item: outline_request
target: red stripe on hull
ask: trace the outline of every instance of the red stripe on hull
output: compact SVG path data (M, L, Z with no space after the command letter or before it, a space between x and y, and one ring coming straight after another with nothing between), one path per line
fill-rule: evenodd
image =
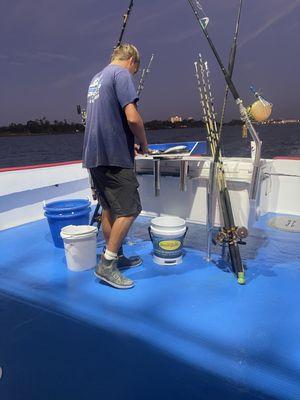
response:
M277 156L273 158L275 159L279 159L294 160L300 160L300 156Z
M77 160L73 161L63 162L53 163L41 164L35 165L31 165L18 167L14 167L0 168L0 172L18 171L23 170L33 169L46 168L59 166L77 164L82 163L82 160Z

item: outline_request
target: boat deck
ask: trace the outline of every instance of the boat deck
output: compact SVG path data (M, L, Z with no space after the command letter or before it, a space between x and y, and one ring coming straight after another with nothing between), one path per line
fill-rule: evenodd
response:
M214 255L215 262L206 262L204 250L205 232L202 226L191 226L186 239L186 251L181 266L164 267L154 264L151 255L152 246L146 236L147 218L140 217L136 225L136 242L125 246L126 254L140 254L144 261L141 266L124 273L136 281L136 286L129 290L118 290L98 282L92 271L72 272L66 268L64 250L53 247L46 219L0 232L0 365L2 372L0 383L0 396L2 400L93 399L231 399L300 399L300 319L299 304L300 282L300 233L283 232L269 227L266 222L275 215L269 213L260 219L242 251L247 262L246 285L241 287L225 265L217 261L219 255Z

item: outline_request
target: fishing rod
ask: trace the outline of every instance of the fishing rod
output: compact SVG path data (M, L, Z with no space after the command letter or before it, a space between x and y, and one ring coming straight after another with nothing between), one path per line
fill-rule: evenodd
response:
M116 45L114 48L118 47L121 44L122 40L128 20L134 4L133 0L131 0L129 4L128 8L126 12L123 16L123 24L122 26L120 35Z
M218 140L218 130L216 118L216 114L214 106L214 99L212 93L211 86L209 78L209 73L208 63L203 61L202 56L203 55L199 54L199 63L201 70L201 76L203 84L204 91L207 101L207 107L209 111L211 122L213 126L213 128L211 132L212 144L214 147L214 152L216 151L215 146Z
M227 242L234 241L238 243L245 244L242 240L248 236L247 228L243 227L236 227L234 231L228 230L231 224L231 228L235 226L233 213L226 181L225 171L224 171L220 148L221 144L222 131L224 120L229 90L229 87L227 83L225 90L221 117L220 122L219 131L217 137L217 141L211 175L212 182L211 183L211 192L214 192L214 185L216 170L219 176L219 190L221 186L220 198L224 197L225 201L220 201L221 206L223 206L222 214L228 216L224 220L225 231L220 231L216 238L222 243ZM234 34L229 56L228 71L230 78L232 78L236 55L237 45L237 39L238 37L243 0L240 0L237 14ZM241 258L238 251L233 249L232 250L235 261L234 262L239 266L236 268L244 273ZM220 180L222 184L220 185ZM208 79L208 72L207 77Z
M114 49L120 45L122 41L123 36L127 25L128 20L134 4L133 0L130 0L130 2L127 10L123 16L123 24L121 30L120 35L116 44L113 48ZM81 105L77 105L77 114L81 116L82 124L85 125L87 115L86 114L86 109L82 108Z
M85 127L87 114L86 112L86 109L84 109L80 106L82 105L78 105L76 106L77 110L77 114L80 115L83 126L84 125Z
M206 38L211 49L220 67L223 74L228 87L234 98L239 108L240 114L242 120L246 126L256 144L256 149L255 158L253 164L253 170L249 197L253 204L255 200L257 195L260 172L261 146L261 142L257 133L252 123L245 107L234 84L228 71L225 67L206 29L209 21L209 19L204 12L203 9L198 0L196 0L196 6L193 0L188 0L191 8L198 22L203 33ZM199 13L200 11L204 17L202 19Z
M208 24L209 20L207 16L204 13L203 9L198 0L196 0L196 3L198 7L205 16L204 18L201 18L197 9L197 8L193 2L193 0L188 0L188 1L201 28L201 29L205 36L210 46L221 69L226 81L229 88L235 100L241 99L240 98L240 97L235 86L232 81L230 76L229 73L224 66L222 61L208 33L206 28Z
M234 227L234 220L228 191L226 181L225 173L222 160L220 147L221 147L222 130L224 121L226 107L228 98L229 88L228 84L226 84L223 103L221 116L215 151L214 159L212 169L212 181L211 185L212 185L211 191L214 192L214 183L215 171L218 171L218 173L223 175L223 191L227 199L228 209L229 214L230 218L229 219ZM230 50L228 66L228 71L230 78L232 78L236 55L237 45L237 41L239 30L240 22L243 0L240 0L236 20L235 29L233 37L232 45ZM240 239L244 239L248 234L246 228L237 228L238 235L237 235ZM207 72L207 81L208 79L208 70Z
M242 8L243 0L240 0L237 15L235 29L233 39L229 57L228 70L228 72L231 79L232 77L235 61L237 46L237 40L239 31L241 12ZM222 132L225 115L225 111L226 109L229 90L229 87L227 83L226 85L224 97L221 116L219 130L219 141L216 149L215 160L213 161L217 160L220 149Z
M144 84L147 74L151 72L150 71L151 66L154 56L154 54L152 54L148 63L147 67L145 68L143 68L141 76L137 90L137 95L140 97L141 92L144 88Z
M212 131L213 125L211 120L209 117L209 110L208 103L204 96L204 90L202 90L201 84L199 71L198 62L194 63L195 68L195 72L197 83L198 88L200 96L201 105L203 110L204 120L206 127L207 135L207 139L209 143L212 141Z
M207 189L207 221L206 225L207 231L207 261L211 261L211 250L213 230L213 200L215 197L215 184L214 184L216 176L216 167L215 163L212 163L209 173L209 179ZM205 87L203 84L203 90L202 88L199 71L200 66L198 62L195 62L194 64L198 90L199 90L201 106L202 106L205 124L206 124L207 138L210 147L212 150L213 142L213 136L214 124L211 117L210 107L210 103L207 98L206 94L204 92ZM201 56L199 53L199 59ZM202 70L201 72L201 78L202 76Z
M208 134L211 151L213 158L213 162L210 175L210 201L212 202L214 187L214 182L217 177L218 193L223 225L216 236L215 242L222 244L224 249L224 244L228 245L232 268L240 284L245 284L245 277L244 268L239 249L239 244L244 243L241 240L247 236L247 232L246 228L238 228L235 224L230 198L227 186L224 168L220 150L220 139L227 98L230 89L236 101L239 99L238 93L231 79L235 60L237 40L240 19L242 0L240 2L237 19L233 42L230 53L228 71L225 68L216 50L207 33L206 29L209 20L207 16L200 18L197 9L190 0L188 0L200 25L217 59L224 74L227 85L226 86L220 128L218 133L213 103L213 99L209 77L209 69L206 61L205 65L200 54L199 61L204 97L206 101L201 104L205 106L204 114L211 119L212 117L213 129L208 129ZM210 242L212 231L212 205L208 204L208 240ZM202 98L201 84L199 78L197 77L198 87ZM198 74L196 67L196 77ZM209 243L208 249L211 248Z
M213 242L218 243L223 245L223 252L227 244L231 261L232 269L238 279L238 283L245 284L245 278L244 269L239 250L239 244L245 244L241 241L247 236L247 230L243 227L237 227L234 222L234 218L227 186L224 168L221 155L219 151L219 156L216 162L214 160L210 177L212 183L216 177L217 182L221 215L223 220L223 225L220 229ZM198 87L199 90L205 118L209 125L208 134L209 142L213 159L215 155L219 140L213 102L211 87L209 79L209 70L207 62L204 63L200 54L199 61L195 64ZM210 243L213 226L211 213L209 211L208 216L208 247L210 250ZM214 185L210 185L210 197L212 201L214 190ZM198 69L199 64L201 75L201 83L200 81ZM212 210L210 203L207 209Z

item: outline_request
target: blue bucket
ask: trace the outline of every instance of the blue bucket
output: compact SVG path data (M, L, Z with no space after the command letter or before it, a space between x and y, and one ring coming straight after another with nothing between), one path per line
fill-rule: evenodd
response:
M81 199L72 199L66 200L56 201L45 204L44 208L45 212L44 214L47 218L53 241L55 246L60 248L64 248L63 240L60 235L61 229L66 226L71 225L89 225L89 217L91 209L90 206L91 204L89 200Z

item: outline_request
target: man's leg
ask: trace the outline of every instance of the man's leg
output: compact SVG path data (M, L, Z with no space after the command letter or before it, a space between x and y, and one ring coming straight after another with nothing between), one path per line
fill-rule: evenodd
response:
M108 249L109 250L108 244L111 234L112 227L116 220L108 209L104 209L102 213L102 230L105 241L106 244L104 248L103 253ZM118 256L118 261L117 265L119 269L127 269L132 267L136 267L142 264L142 259L138 256L134 256L126 257L123 252L123 248L122 243L117 253ZM110 250L110 252L116 253L115 251ZM113 243L113 248L117 247ZM123 218L129 218L127 217L120 217ZM119 220L118 224L121 222ZM126 232L125 236L128 234ZM115 241L115 239L112 240Z
M118 253L127 234L132 224L136 217L134 216L123 216L125 217L120 217L116 218L112 226L108 242L107 243L107 248L110 252L117 253Z
M103 216L103 234L106 241L106 248L105 252L101 257L101 262L96 266L95 274L101 279L115 287L125 289L134 286L134 282L130 279L122 275L119 270L120 266L128 268L128 267L141 264L141 260L132 260L132 256L128 259L122 254L118 254L122 249L122 244L135 218L141 210L140 199L137 189L138 183L132 169L124 169L117 167L98 167L95 174L99 188L99 196L102 195L101 204L103 201L103 207L106 211ZM114 218L113 216L119 214L126 215Z
M101 261L97 266L95 272L96 276L113 286L117 288L124 289L130 288L134 286L134 281L124 276L120 272L117 267L118 261L117 254L121 246L123 241L129 230L135 218L134 216L122 217L117 218L111 226L109 221L109 215L107 212L104 219L107 225L104 229L107 235L109 230L109 224L111 227L109 238L106 251L101 257ZM108 253L110 259L107 258L107 252Z
M112 226L114 222L114 218L112 217L111 212L107 209L102 209L102 215L101 222L103 235L107 246L111 233Z

